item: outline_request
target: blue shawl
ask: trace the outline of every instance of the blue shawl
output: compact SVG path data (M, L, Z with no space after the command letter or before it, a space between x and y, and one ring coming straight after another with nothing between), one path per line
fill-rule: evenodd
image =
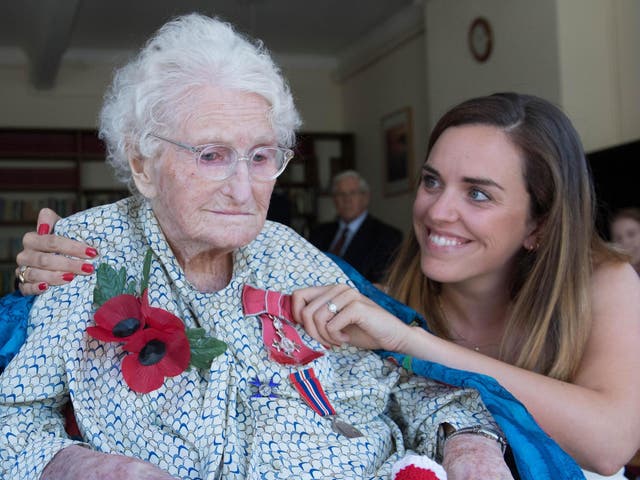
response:
M5 367L18 351L26 338L27 323L30 310L35 297L31 296L25 297L18 292L15 292L0 299L0 372L4 371Z

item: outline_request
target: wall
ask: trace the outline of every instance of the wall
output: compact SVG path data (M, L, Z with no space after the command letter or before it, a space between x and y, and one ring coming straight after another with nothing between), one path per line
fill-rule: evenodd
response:
M48 90L36 90L29 84L26 61L20 53L0 51L0 127L89 128L95 128L104 92L111 79L113 68L123 62L123 55L107 54L102 56L87 51L76 57L65 56L60 69L55 88ZM303 129L318 131L341 131L343 126L340 88L331 77L336 62L321 58L302 59L273 55L281 63L283 71L290 83L291 88L304 121ZM85 60L90 56L92 61Z
M562 106L570 115L582 137L586 151L597 150L640 138L640 3L636 0L558 0L561 97Z
M415 178L423 160L428 136L426 90L426 80L424 67L425 43L423 34L418 34L412 38L358 72L343 80L343 99L346 129L356 134L356 168L369 182L373 193L370 210L373 214L404 231L411 226L411 205L413 197L413 191L388 197L383 196L383 153L381 123L382 117L403 107L411 106L413 116L413 154L414 159L411 178Z
M37 90L29 84L26 60L18 54L9 59L6 53L0 57L0 127L87 128L94 128L97 123L97 115L104 91L112 70L113 63L101 62L66 61L61 67L55 88L50 90Z
M466 98L498 91L512 90L539 95L559 105L573 121L582 138L586 150L591 151L640 138L640 2L635 0L496 0L425 0L427 86L430 126L448 108ZM467 43L468 26L477 15L488 19L493 28L494 48L491 57L483 64L472 59Z
M274 55L275 59L282 67L284 75L288 80L294 96L296 104L303 119L302 131L319 131L324 132L343 131L343 111L340 85L333 79L332 74L336 67L336 60L320 57L301 57Z
M559 61L557 49L557 20L555 0L538 0L534 2L527 0L428 0L425 4L426 41L427 45L426 58L428 77L427 89L430 108L429 120L431 127L445 111L462 100L499 91L515 91L536 94L556 103L560 100ZM487 18L492 28L494 37L492 54L486 62L480 64L472 57L467 40L469 26L475 18L480 16Z

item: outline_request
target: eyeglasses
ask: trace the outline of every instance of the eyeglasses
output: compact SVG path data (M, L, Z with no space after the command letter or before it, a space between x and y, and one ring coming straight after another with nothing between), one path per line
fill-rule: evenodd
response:
M278 177L284 170L294 155L292 150L280 147L266 146L254 148L242 157L233 147L221 144L209 144L193 146L150 133L149 136L162 140L194 153L198 170L209 179L217 181L224 180L232 176L239 161L246 161L251 178L258 181L271 181Z

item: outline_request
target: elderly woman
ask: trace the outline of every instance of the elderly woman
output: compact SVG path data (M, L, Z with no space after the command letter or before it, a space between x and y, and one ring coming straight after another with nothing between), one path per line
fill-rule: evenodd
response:
M161 28L133 61L117 72L101 113L101 135L108 145L109 161L121 178L130 183L134 197L75 215L56 224L57 233L91 243L101 253L97 274L46 290L33 304L27 341L0 378L0 478L105 479L375 478L390 478L392 466L410 450L435 458L441 431L451 430L442 461L451 478L470 478L471 469L481 478L511 479L502 458L497 428L474 390L462 390L407 374L371 353L352 347L328 350L290 323L290 296L282 294L304 286L349 282L346 276L327 258L285 226L264 221L274 183L293 155L290 149L299 120L289 90L266 51L240 36L228 25L196 14L176 19ZM85 444L65 436L59 411L70 397ZM481 435L461 435L469 429Z

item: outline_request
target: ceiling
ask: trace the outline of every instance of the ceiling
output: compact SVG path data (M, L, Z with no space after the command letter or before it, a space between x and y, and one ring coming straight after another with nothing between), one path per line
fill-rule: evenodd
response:
M408 6L418 4L422 0L20 0L0 1L0 52L20 52L29 60L31 80L36 87L45 89L53 86L60 62L64 54L70 51L94 51L135 50L142 45L145 39L168 19L176 15L195 11L228 20L240 30L264 41L271 51L282 54L337 56L355 42Z

